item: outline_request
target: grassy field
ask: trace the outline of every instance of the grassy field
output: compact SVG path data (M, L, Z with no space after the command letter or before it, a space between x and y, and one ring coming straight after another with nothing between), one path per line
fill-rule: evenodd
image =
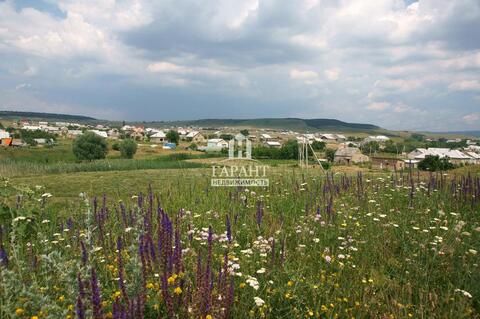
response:
M208 159L192 158L199 154L167 155L157 153L130 161L138 164L120 164L123 160L113 158L88 164L50 160L42 163L19 156L14 162L41 165L52 170L2 176L0 183L0 318L238 318L480 318L480 259L478 253L480 241L480 170L476 167L459 168L446 174L394 174L383 172L334 171L326 175L317 169L301 170L292 163L271 162L267 175L271 185L265 188L210 187L211 171ZM135 165L149 161L183 165L174 169L164 166L135 169ZM50 168L61 166L87 165L79 171L55 171ZM108 161L116 164L103 171L88 166L101 167Z

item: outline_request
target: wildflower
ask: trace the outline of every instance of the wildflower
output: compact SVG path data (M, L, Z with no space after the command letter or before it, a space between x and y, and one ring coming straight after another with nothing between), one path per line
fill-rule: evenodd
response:
M455 289L454 292L458 292L462 293L465 297L472 298L472 295L468 292L464 290L459 289Z
M58 301L62 302L66 299L65 298L62 294L59 298L58 296Z
M472 255L476 255L477 253L477 251L473 249L469 249L469 251Z
M174 292L176 295L180 295L182 293L182 289L180 287L176 287L174 290Z
M25 311L23 311L25 310L21 308L17 308L15 311L15 313L18 317L19 316L23 315Z
M288 281L287 285L289 286L293 286L293 281Z
M242 282L243 283L240 283L239 287L242 288L243 288L247 285L246 284Z
M178 275L174 274L168 278L167 281L169 285L172 285L175 281L177 276Z
M265 271L265 268L261 267L263 268L261 268L258 270L257 271L258 274L262 274L265 273L266 269Z
M327 255L326 257L325 255L325 261L328 263L330 263L332 259L331 257Z
M209 314L205 316L205 319L213 319L213 316Z
M257 306L260 307L264 305L265 304L264 300L258 297L254 297L254 300Z
M39 319L39 317L37 316L32 316L31 319Z

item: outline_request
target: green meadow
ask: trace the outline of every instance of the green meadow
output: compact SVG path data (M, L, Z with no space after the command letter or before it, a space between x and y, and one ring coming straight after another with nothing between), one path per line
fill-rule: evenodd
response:
M0 210L1 239L0 262L0 318L362 318L478 318L480 314L480 259L478 254L480 239L480 170L469 167L443 174L389 173L323 173L316 169L302 170L291 163L272 162L267 173L270 184L267 188L210 187L211 170L201 154L186 155L150 154L131 160L123 160L110 153L106 160L80 163L61 153L70 151L66 145L50 149L26 149L14 154L1 151Z

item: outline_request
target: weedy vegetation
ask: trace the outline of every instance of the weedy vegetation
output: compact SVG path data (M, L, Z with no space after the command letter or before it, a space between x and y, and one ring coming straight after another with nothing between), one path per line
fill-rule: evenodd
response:
M480 240L480 178L478 174L445 175L441 173L422 175L397 173L377 175L320 175L289 168L271 170L269 188L211 188L208 175L198 175L187 180L183 177L196 170L179 170L154 188L148 185L113 195L80 193L61 207L55 200L57 194L33 182L29 186L4 178L0 185L0 318L363 318L478 318L480 314L480 279L478 247Z

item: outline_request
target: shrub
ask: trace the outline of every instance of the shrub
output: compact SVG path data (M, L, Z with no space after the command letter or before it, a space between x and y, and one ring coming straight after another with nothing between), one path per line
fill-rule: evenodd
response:
M125 158L132 159L135 154L137 150L137 144L134 140L130 139L125 139L120 143L119 147L121 154L122 157Z
M440 171L452 169L456 166L449 162L448 158L439 158L439 156L432 156L430 155L425 157L420 163L419 161L418 168L421 170L436 171Z
M174 130L171 130L167 132L166 137L169 142L177 144L179 143L180 137L178 132Z
M193 150L197 150L198 146L197 148L197 144L193 143L191 143L188 147L188 149Z
M90 160L101 159L105 158L108 151L108 145L106 139L91 132L87 132L75 138L73 145L73 152L77 159L82 160Z
M115 141L112 145L112 149L116 151L120 151L120 143L116 142Z
M323 151L325 149L326 143L324 142L318 141L314 141L311 145L314 150L317 151Z
M330 162L333 162L335 157L335 150L331 149L326 149L325 154L326 159Z

